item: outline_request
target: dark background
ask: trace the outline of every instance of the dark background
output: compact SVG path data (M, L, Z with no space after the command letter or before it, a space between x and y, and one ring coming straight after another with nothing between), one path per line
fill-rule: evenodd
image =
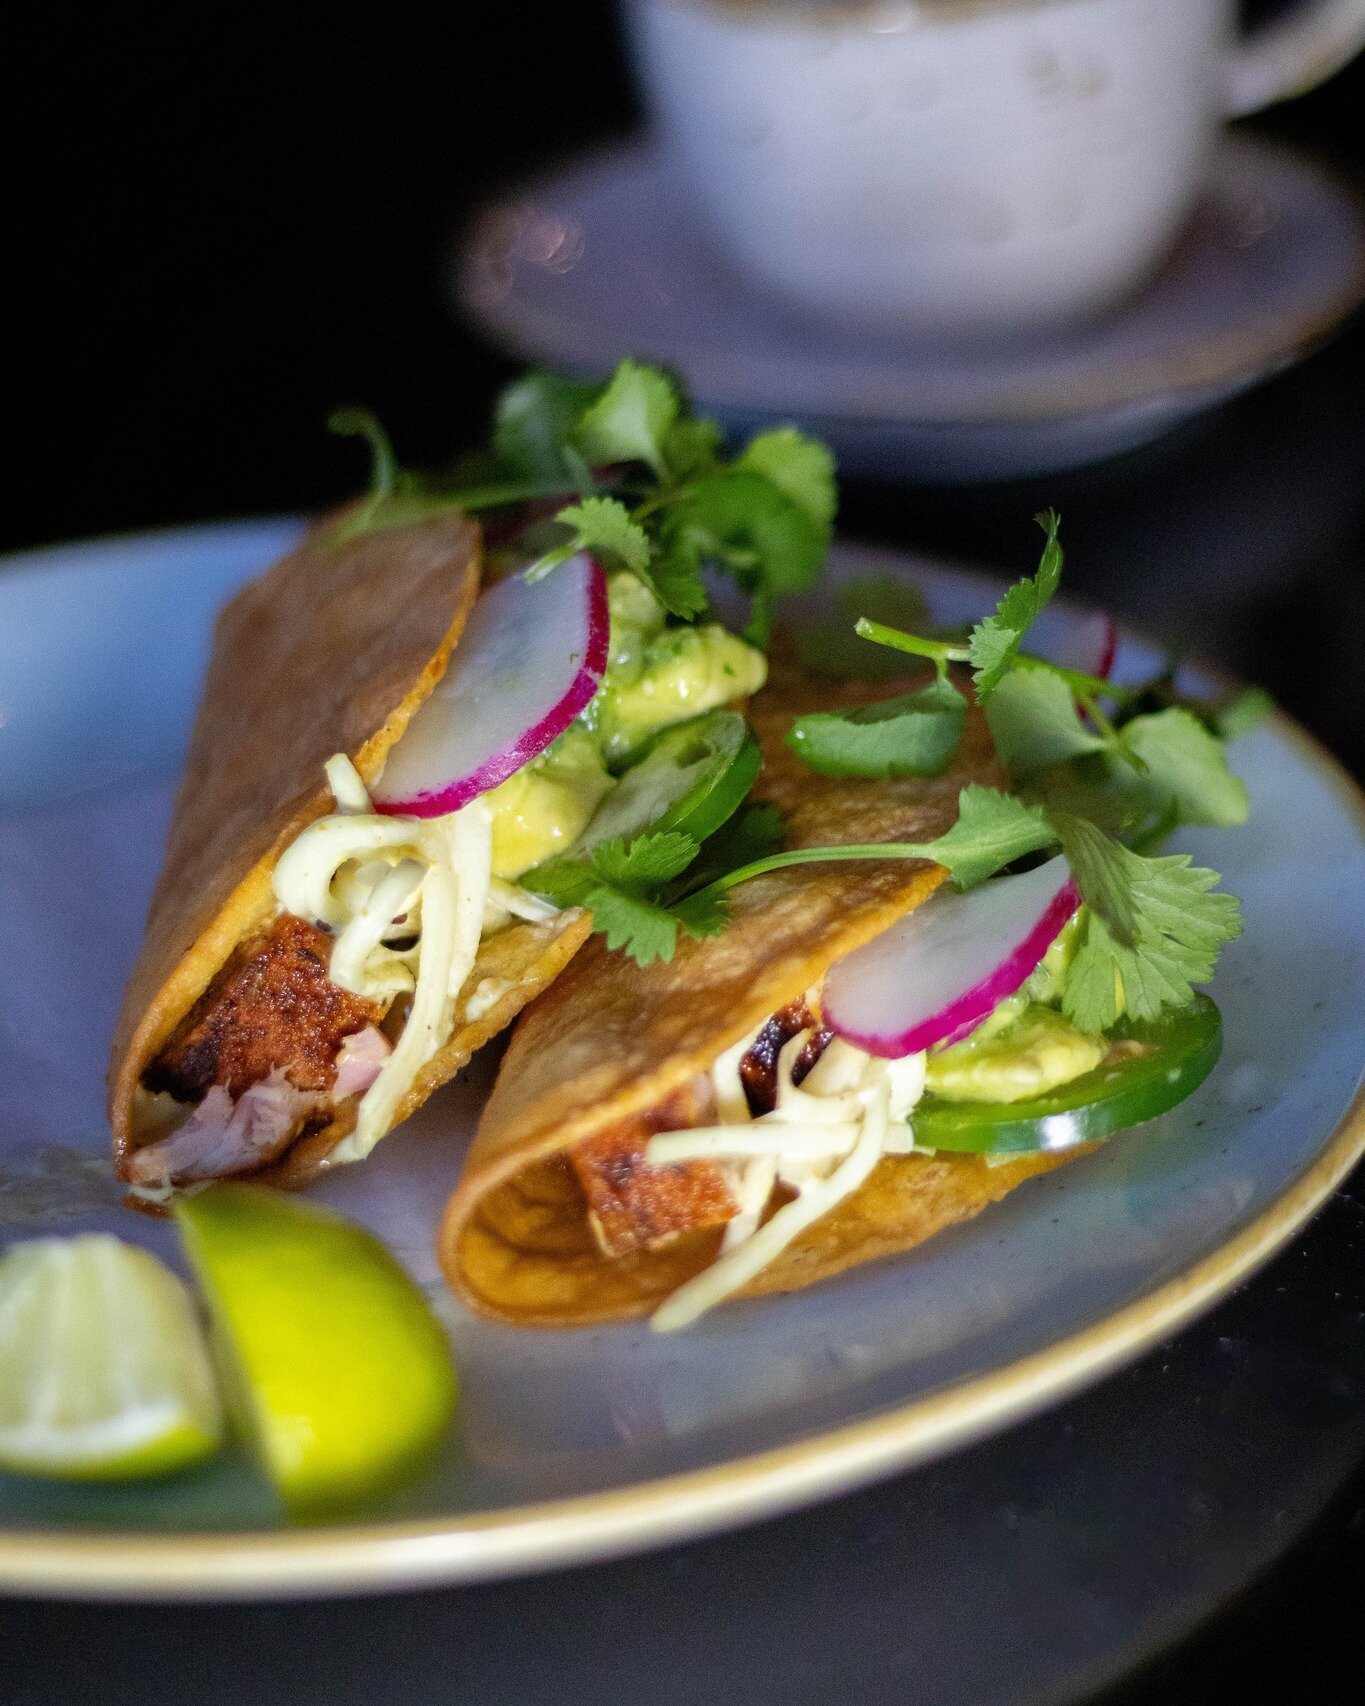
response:
M11 40L6 267L15 294L5 324L5 412L12 423L0 547L197 519L317 507L344 494L358 477L357 450L323 434L321 421L338 401L362 400L381 413L407 462L442 462L477 438L507 363L454 321L448 288L453 240L479 200L517 176L628 128L635 111L610 7L601 0L486 8L391 4L354 13L284 4L269 10L205 2L193 8L110 7L101 18L51 7ZM1358 771L1365 763L1359 635L1365 630L1365 450L1358 330L1267 387L1161 444L1090 471L968 490L849 488L843 501L846 532L1014 568L1036 555L1032 511L1054 501L1066 516L1071 590L1106 601L1260 679ZM1182 1647L1122 1687L1121 1706L1205 1700L1223 1685L1252 1700L1359 1701L1365 1689L1355 1638L1365 1593L1365 1485L1356 1456L1354 1473L1274 1570ZM0 1703L63 1699L137 1672L121 1614L14 1610L0 1621ZM1255 123L1365 171L1365 73L1359 65L1320 91ZM1305 1352L1340 1265L1340 1237L1328 1225L1292 1253ZM1236 1305L1256 1318L1256 1297L1286 1294L1286 1256ZM724 1700L731 1691L721 1658L696 1698ZM779 1546L761 1567L799 1569L798 1554ZM138 1624L148 1642L192 1623ZM313 1610L308 1639L328 1643L328 1624Z
M18 299L8 312L5 408L19 449L9 462L0 547L179 521L316 507L345 493L358 476L358 451L321 430L337 402L365 401L389 424L404 461L439 464L481 436L492 391L512 371L503 358L458 325L451 311L451 249L475 206L499 187L632 126L635 107L610 0L477 8L395 3L347 14L286 3L267 9L206 2L194 8L131 6L89 16L57 6L9 42L10 118L7 272ZM1358 629L1365 612L1358 547L1364 462L1359 441L1361 340L1338 343L1305 383L1297 374L1207 426L1090 472L972 491L845 491L845 531L1021 567L1035 554L1031 514L1046 501L1064 509L1072 587L1200 645L1264 680L1357 767L1365 760L1355 660L1321 661L1339 616ZM1365 156L1365 72L1357 65L1319 92L1254 122L1351 165ZM1238 594L1237 608L1194 593L1212 575ZM1274 13L1278 0L1253 0L1254 15Z

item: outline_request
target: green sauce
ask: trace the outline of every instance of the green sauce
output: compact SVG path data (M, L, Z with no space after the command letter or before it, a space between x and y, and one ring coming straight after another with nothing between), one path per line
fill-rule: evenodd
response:
M569 851L582 835L619 775L643 756L655 734L754 693L766 679L767 663L763 654L715 624L668 627L663 605L637 576L622 572L609 577L610 633L609 664L601 688L585 711L545 752L486 796L493 813L493 875L510 881L549 858Z

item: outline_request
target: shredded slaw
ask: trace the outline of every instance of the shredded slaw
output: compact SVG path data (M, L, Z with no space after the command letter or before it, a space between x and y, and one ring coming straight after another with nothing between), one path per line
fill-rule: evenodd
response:
M725 1123L655 1135L644 1148L647 1165L665 1165L701 1159L723 1162L739 1210L727 1226L718 1259L672 1293L650 1318L654 1331L671 1332L689 1325L752 1280L804 1231L858 1189L884 1154L909 1153L915 1148L909 1117L924 1091L925 1061L923 1053L892 1061L873 1057L840 1038L833 1038L799 1087L792 1074L812 1032L808 1028L785 1042L778 1059L776 1107L770 1112L751 1119L738 1066L758 1035L757 1030L723 1053L711 1070L717 1110ZM779 1182L797 1194L764 1221L763 1216Z
M327 1165L363 1159L386 1132L421 1071L451 1035L459 996L473 966L492 900L490 811L482 796L443 818L421 819L378 815L351 760L340 754L327 762L327 774L338 810L306 827L279 859L274 876L275 896L282 908L336 932L328 974L336 985L380 1004L410 995L410 1007L394 1049L358 1103L355 1127L330 1154ZM528 908L499 883L493 917L528 916ZM531 913L543 918L542 904L527 896Z

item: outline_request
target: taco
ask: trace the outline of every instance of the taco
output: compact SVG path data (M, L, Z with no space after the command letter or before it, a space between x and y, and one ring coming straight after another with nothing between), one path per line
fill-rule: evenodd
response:
M238 596L223 611L142 951L128 985L110 1059L110 1114L119 1173L145 1198L229 1174L299 1185L325 1165L361 1159L560 973L592 929L583 907L558 907L526 891L516 879L548 855L572 847L604 808L625 819L700 769L742 772L753 746L739 714L723 709L763 682L764 656L713 623L675 623L642 581L579 556L542 582L515 572L481 590L478 528L448 508L444 515L367 531L334 519ZM684 723L687 764L670 764L653 738ZM634 772L648 748L648 775Z
M521 1016L443 1223L438 1251L450 1286L472 1309L519 1325L564 1327L647 1314L661 1331L683 1326L725 1299L803 1288L857 1264L911 1249L1124 1125L1135 1124L1188 1095L1218 1057L1217 1010L1204 998L1151 1022L1119 1021L1101 1036L1082 1030L1062 1012L1064 981L1085 910L1060 856L961 896L942 888L949 872L926 858L872 858L777 869L733 889L729 926L720 934L680 942L672 962L637 965L592 940L562 977ZM880 779L819 774L796 757L788 737L799 712L863 705L887 688L813 682L781 666L749 710L765 759L754 797L778 807L793 849L931 842L954 826L963 790L1006 784L982 710L971 704L950 767L939 776ZM978 918L985 912L1040 920L1025 945L1029 977L1016 976L1008 1000L988 978L934 1046L858 1032L858 977L879 975L870 959L915 930L949 966L981 949L981 929L960 927L966 902ZM828 1008L836 986L853 1017L838 1021Z
M441 1232L443 1269L456 1293L477 1310L526 1325L574 1325L646 1313L713 1264L729 1227L752 1210L760 1179L742 1183L733 1164L697 1159L660 1167L644 1160L650 1137L735 1117L739 1104L773 1105L780 1059L792 1063L799 1083L830 1043L810 995L833 962L872 939L931 897L947 873L928 861L890 861L782 870L736 890L730 924L721 936L683 941L671 963L639 966L592 940L552 990L526 1012L509 1046ZM951 827L964 784L999 779L984 720L973 714L951 769L939 778L870 782L817 776L798 762L783 740L794 715L809 705L854 702L865 692L802 682L790 673L755 700L750 710L766 765L752 797L779 807L793 847L930 839ZM743 1288L750 1292L803 1286L851 1264L901 1248L976 1210L1049 1161L1027 1158L1007 1168L906 1156L884 1159L870 1179Z

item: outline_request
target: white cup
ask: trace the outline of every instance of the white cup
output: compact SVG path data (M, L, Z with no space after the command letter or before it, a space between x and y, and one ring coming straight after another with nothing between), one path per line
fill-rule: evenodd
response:
M1365 38L1365 0L1304 0L1283 20L1239 42L1232 0L625 0L638 70L664 150L737 267L794 303L815 312L895 321L908 332L942 338L1028 330L1096 314L1138 286L1166 254L1199 193L1222 120L1307 89L1349 59Z

